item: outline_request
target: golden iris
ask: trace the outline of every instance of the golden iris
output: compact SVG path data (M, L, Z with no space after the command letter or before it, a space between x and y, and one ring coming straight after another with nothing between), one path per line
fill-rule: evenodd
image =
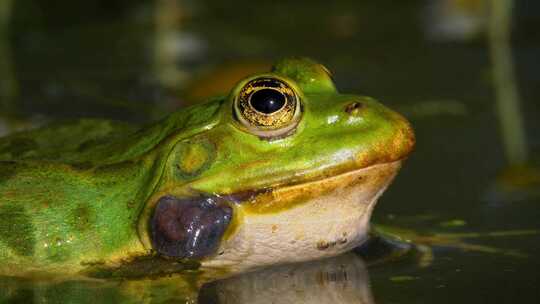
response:
M261 77L249 81L240 91L235 101L235 109L238 119L249 128L254 127L260 130L275 130L283 128L289 125L293 122L300 112L299 98L294 89L282 80L270 77Z

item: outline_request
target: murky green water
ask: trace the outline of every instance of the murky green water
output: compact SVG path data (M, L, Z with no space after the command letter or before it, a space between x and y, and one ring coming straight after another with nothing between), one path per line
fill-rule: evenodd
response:
M187 1L95 1L91 2L6 0L0 1L0 134L55 119L95 116L139 122L148 121L186 103L194 82L210 72L234 64L241 67L260 66L284 56L297 55L313 57L333 70L339 89L374 96L409 117L417 133L417 148L398 177L376 207L374 223L412 230L411 239L420 245L421 255L369 266L357 255L348 255L320 262L278 267L205 285L199 293L186 278L142 281L80 281L58 282L0 278L0 303L169 303L173 302L234 303L534 303L540 299L539 283L540 225L540 102L540 40L537 30L540 24L540 6L534 1L517 1L513 12L512 57L490 57L505 45L489 44L490 18L476 1L338 1L331 4L324 1L263 2ZM497 99L511 106L507 83L493 81L493 74L509 58L514 67L521 115L514 117L508 107L498 107ZM525 133L526 142L518 140Z

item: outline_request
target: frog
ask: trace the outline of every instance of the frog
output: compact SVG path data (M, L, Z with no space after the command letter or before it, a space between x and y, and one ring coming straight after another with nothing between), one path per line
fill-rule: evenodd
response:
M232 273L270 265L313 260L339 255L364 243L368 237L370 217L378 199L390 184L413 149L416 140L411 124L401 115L369 96L340 93L335 86L331 72L324 66L308 58L286 58L276 62L269 72L255 74L242 79L225 95L173 112L156 122L142 126L102 119L83 119L56 123L0 138L0 275L16 276L58 275L96 277L129 277L161 275L203 269Z

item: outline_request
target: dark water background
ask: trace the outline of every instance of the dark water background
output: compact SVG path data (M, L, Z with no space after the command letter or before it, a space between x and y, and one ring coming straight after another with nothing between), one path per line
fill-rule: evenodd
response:
M532 0L515 1L512 13L511 55L519 97L518 103L523 129L512 128L510 137L503 137L501 121L510 113L496 109L498 84L492 78L495 64L487 35L490 14L474 5L482 1L286 1L153 1L103 0L98 1L26 0L0 0L0 133L55 119L86 117L104 117L135 122L145 122L159 117L170 109L185 104L195 81L214 70L235 64L241 67L266 64L284 56L309 56L323 63L333 72L340 91L371 95L410 118L417 134L417 148L394 183L378 203L373 222L412 230L422 236L438 233L476 233L479 237L459 239L449 245L419 237L418 243L433 243L433 262L422 266L414 259L370 266L365 274L349 277L352 286L343 283L338 275L326 285L311 285L309 277L320 265L295 270L303 293L332 293L332 301L319 294L311 303L535 303L540 300L540 235L529 232L540 228L540 3ZM123 298L115 284L100 286L72 283L51 287L15 281L1 283L0 300L6 302L71 303L88 302L140 302ZM296 303L284 292L260 292L258 297L237 298L232 290L247 290L247 282L257 282L257 278L247 276L225 289L216 282L203 289L199 298L201 303ZM488 246L488 250L465 250L460 242ZM371 295L364 299L338 295L366 291ZM354 259L343 262L353 274L359 262ZM514 141L523 131L527 137L524 145ZM262 274L261 285L271 275Z

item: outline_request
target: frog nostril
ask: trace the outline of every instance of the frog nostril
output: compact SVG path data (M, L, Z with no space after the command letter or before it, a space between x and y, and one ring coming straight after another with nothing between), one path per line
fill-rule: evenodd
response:
M362 108L363 108L363 104L359 102L354 102L347 104L345 107L345 112L351 115L357 115Z

